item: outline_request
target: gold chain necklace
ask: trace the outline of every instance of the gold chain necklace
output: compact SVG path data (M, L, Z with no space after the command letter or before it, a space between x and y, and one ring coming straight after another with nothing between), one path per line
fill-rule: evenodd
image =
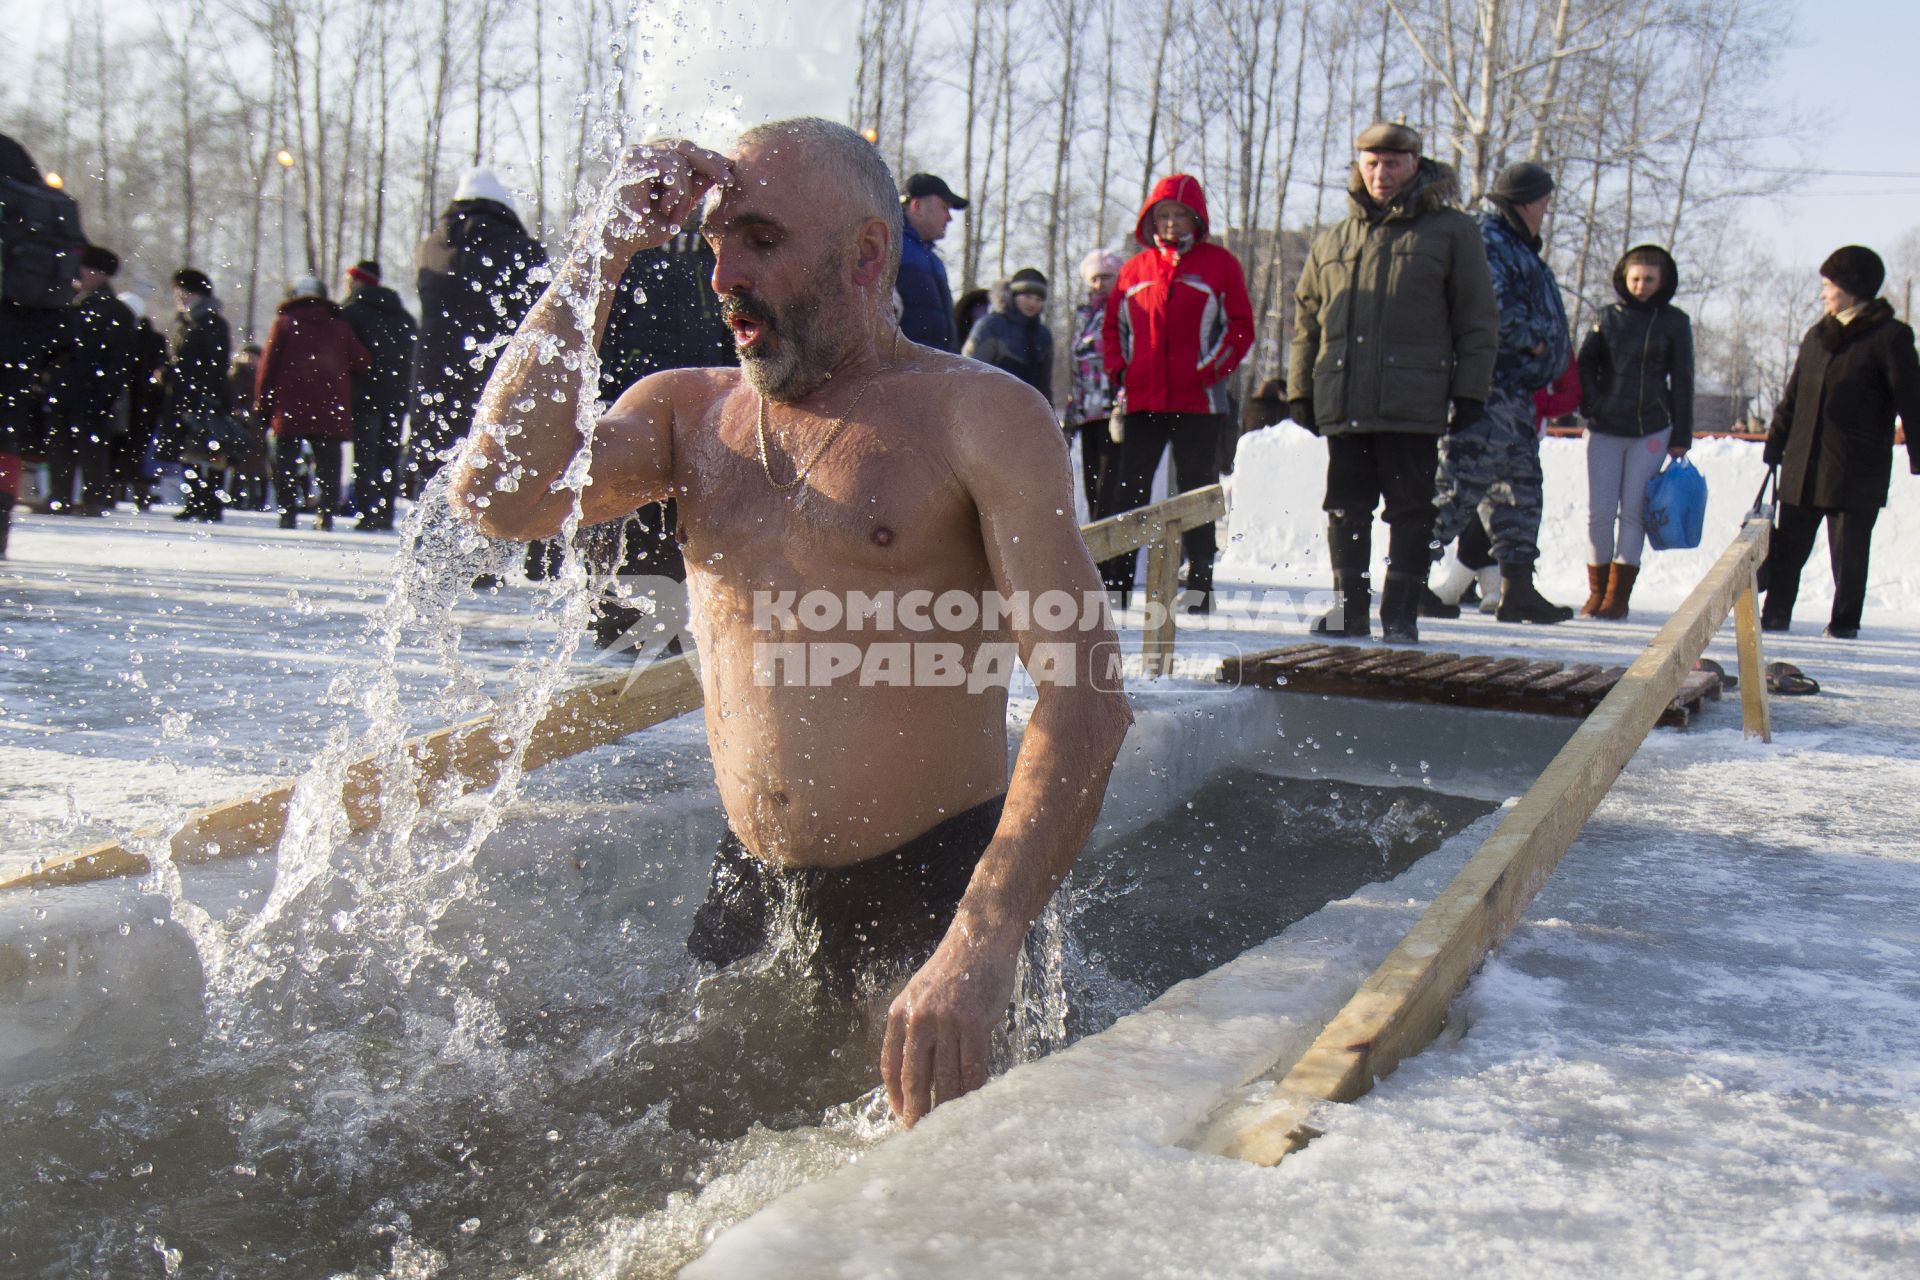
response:
M758 458L768 482L781 492L791 492L802 485L814 466L845 428L867 391L882 372L890 371L896 364L900 330L896 329L888 363L876 369L861 386L846 410L804 462L798 465L792 478L785 482L777 481L772 474L768 456L767 431L767 403L764 395L757 395L756 437Z

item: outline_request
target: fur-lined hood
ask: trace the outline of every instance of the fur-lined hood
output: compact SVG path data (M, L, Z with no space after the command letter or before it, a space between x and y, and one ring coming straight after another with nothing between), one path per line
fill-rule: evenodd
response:
M1420 157L1415 175L1384 212L1366 190L1357 162L1351 166L1347 194L1354 214L1366 220L1412 218L1446 208L1458 208L1461 198L1458 174L1453 167L1430 157Z
M1825 349L1832 353L1863 338L1884 322L1894 318L1893 308L1884 298L1876 297L1862 305L1860 312L1850 321L1843 324L1834 316L1824 316L1814 327L1814 332Z

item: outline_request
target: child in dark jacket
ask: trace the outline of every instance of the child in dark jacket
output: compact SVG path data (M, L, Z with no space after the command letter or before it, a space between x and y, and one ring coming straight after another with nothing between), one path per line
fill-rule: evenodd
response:
M1690 318L1670 302L1678 287L1676 264L1665 248L1643 244L1628 251L1616 266L1613 284L1620 301L1604 310L1577 355L1582 411L1588 426L1589 536L1589 594L1582 615L1616 620L1626 618L1644 541L1645 487L1667 457L1682 458L1690 449L1694 393L1694 361Z

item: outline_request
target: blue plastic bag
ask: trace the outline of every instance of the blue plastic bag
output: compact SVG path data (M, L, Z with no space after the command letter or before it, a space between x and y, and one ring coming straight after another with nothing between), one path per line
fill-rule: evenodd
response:
M1689 549L1698 547L1701 541L1708 494L1705 478L1685 457L1669 460L1666 466L1647 481L1644 523L1647 540L1654 550Z

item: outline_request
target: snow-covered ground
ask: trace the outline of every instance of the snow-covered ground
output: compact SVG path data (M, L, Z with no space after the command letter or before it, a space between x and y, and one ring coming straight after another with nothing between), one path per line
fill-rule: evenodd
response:
M1657 732L1629 766L1512 939L1469 986L1451 1022L1465 1033L1410 1061L1360 1103L1325 1109L1322 1138L1272 1171L1193 1152L1185 1145L1210 1112L1307 1043L1493 825L1482 819L1396 880L1332 904L1234 962L1056 1057L1020 1068L724 1232L690 1274L702 1276L1489 1274L1913 1275L1920 1258L1920 798L1920 483L1901 476L1879 530L1863 640L1820 640L1828 589L1817 552L1793 636L1768 636L1769 656L1795 661L1826 686L1820 697L1774 702L1775 744L1745 742L1733 700L1717 705L1688 733ZM363 637L387 586L392 537L276 531L269 517L241 515L212 530L153 514L88 521L22 517L0 577L0 871L295 771L352 712L351 691L383 658ZM1182 635L1188 653L1286 643L1307 593L1326 590L1318 441L1283 428L1244 441L1221 576L1262 597L1261 609ZM1695 453L1714 490L1702 550L1650 556L1632 621L1521 629L1478 618L1424 625L1430 646L1628 661L1728 540L1761 477L1756 446L1706 441ZM1584 543L1584 486L1578 442L1548 441L1545 591L1577 603ZM462 655L483 682L521 655L527 609L518 589L461 599ZM431 681L436 654L403 652L408 678ZM1730 627L1709 652L1734 667Z

